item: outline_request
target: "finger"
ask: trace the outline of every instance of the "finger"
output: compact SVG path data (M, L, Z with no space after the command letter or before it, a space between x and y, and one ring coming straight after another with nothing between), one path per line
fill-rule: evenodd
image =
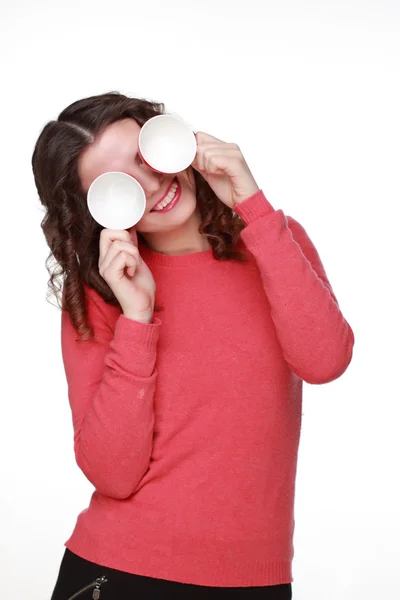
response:
M122 251L116 256L113 259L105 271L104 274L111 283L119 281L125 276L125 270L128 268L132 273L131 277L134 275L137 267L137 262L133 256L126 251Z
M195 165L197 164L200 168L204 170L205 166L204 160L206 155L214 153L219 155L223 155L223 154L241 157L241 152L239 148L236 144L231 144L225 143L218 145L215 144L215 142L209 142L197 147L197 150L195 158Z
M100 232L99 249L99 265L104 261L105 256L111 245L115 240L119 240L127 242L131 242L132 240L131 236L127 230L119 230L113 229L105 228Z
M102 262L99 261L99 270L100 274L104 273L104 272L117 255L122 252L127 252L130 254L140 262L140 257L138 248L132 244L127 242L122 242L119 240L112 242Z
M219 164L224 172L226 165L230 165L233 167L234 163L239 164L245 161L240 151L235 147L229 147L225 146L222 148L221 146L217 147L213 146L205 149L199 153L198 161L204 171L208 173L215 173Z
M204 170L204 160L203 153L198 150L200 149L198 149L195 157L192 163L191 164L195 169L201 172Z
M138 247L138 239L136 230L134 226L128 229L128 233L129 233L133 244L137 247Z
M196 157L191 164L192 167L196 170L200 172L203 172L198 163L198 161Z
M100 265L100 267L103 272L109 265L115 257L121 252L127 252L137 259L139 261L140 259L139 250L132 244L126 242L122 242L119 240L115 240L111 245L103 261Z
M209 142L217 143L220 144L224 144L225 142L211 135L201 131L200 131L195 134L197 143L199 144L203 144Z
M219 150L227 148L227 149L240 150L239 146L235 143L231 143L223 142L219 144L212 140L213 141L209 141L203 142L199 145L198 146L198 151L201 151L208 148L214 148Z
M226 152L222 153L214 150L207 150L204 154L203 159L204 169L206 173L211 174L216 174L220 173L227 174L232 174L237 170L237 166L238 158L236 153L232 152Z

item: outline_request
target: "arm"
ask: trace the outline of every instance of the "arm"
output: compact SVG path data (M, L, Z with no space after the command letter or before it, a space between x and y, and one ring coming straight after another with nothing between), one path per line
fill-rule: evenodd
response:
M271 314L284 357L291 369L303 380L312 384L326 383L339 377L347 368L351 360L354 342L354 333L342 314L317 251L305 230L295 219L284 214L282 210L274 210L261 190L235 206L234 210L246 224L241 234L242 239L248 249L254 256L259 269L264 289L271 308Z
M127 497L133 493L137 484L148 468L152 449L154 419L153 402L157 376L155 365L157 344L161 322L157 317L151 324L137 322L118 312L114 329L110 323L110 308L96 291L84 285L87 298L88 317L97 339L84 342L76 341L77 337L67 311L62 311L61 332L62 354L68 386L68 393L74 427L74 450L77 464L91 483L102 493L120 499Z

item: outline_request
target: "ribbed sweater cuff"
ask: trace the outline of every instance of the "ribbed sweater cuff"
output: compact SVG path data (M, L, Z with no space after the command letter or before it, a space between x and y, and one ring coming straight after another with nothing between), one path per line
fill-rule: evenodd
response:
M150 375L153 370L157 352L157 347L162 321L157 317L153 317L153 323L142 323L129 318L122 313L116 322L112 344L113 348L121 348L129 357L129 366L136 375L146 377Z
M260 190L245 200L235 205L233 209L235 213L239 215L246 224L251 222L262 216L275 211L274 207L270 203L266 198L262 190Z

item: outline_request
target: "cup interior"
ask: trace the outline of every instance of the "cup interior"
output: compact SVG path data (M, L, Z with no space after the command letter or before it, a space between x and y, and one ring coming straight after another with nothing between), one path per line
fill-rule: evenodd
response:
M197 148L196 139L194 134L190 127L182 120L176 117L169 115L158 115L145 123L141 129L139 136L139 149L142 156L146 163L155 170L165 173L176 173L185 170L193 161L195 157Z
M101 175L94 180L88 190L87 197L88 209L95 220L104 227L112 229L128 229L137 223L142 217L145 211L146 203L146 198L144 190L140 184L136 179L125 173L116 171L111 171Z

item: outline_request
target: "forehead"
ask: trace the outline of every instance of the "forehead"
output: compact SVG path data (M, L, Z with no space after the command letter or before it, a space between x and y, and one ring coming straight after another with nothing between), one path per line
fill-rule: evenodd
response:
M78 160L78 172L85 194L95 178L104 173L112 170L126 172L132 165L137 153L139 131L140 133L140 127L134 119L127 118L108 125L104 131L96 138L94 142L84 149Z

